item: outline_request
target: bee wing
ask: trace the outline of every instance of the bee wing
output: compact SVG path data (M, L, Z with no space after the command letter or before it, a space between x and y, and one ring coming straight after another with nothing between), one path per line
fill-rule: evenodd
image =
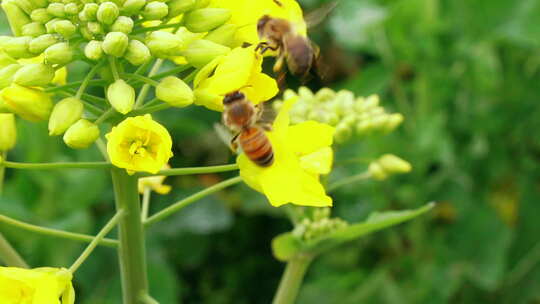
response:
M325 4L319 8L316 9L308 13L304 18L305 21L308 28L311 28L316 26L320 24L336 7L339 3L340 2L336 0Z
M217 123L214 124L214 129L216 133L219 138L225 145L229 147L230 150L234 152L235 150L232 144L232 142L235 137L233 133L226 127L223 124Z
M268 102L264 102L266 103L260 103L256 105L256 107L258 111L258 116L257 123L262 126L265 127L270 127L275 119L277 115L271 104Z

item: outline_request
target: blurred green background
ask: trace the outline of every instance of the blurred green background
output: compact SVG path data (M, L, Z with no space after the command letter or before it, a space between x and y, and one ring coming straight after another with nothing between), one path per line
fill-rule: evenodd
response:
M330 178L335 179L365 170L366 162L343 162L352 158L374 158L384 153L393 153L410 161L414 168L412 173L382 182L365 182L342 188L334 194L334 215L353 221L361 220L374 210L415 208L431 200L439 202L434 211L411 222L380 232L334 251L316 260L307 275L298 303L540 303L540 106L540 0L340 0L338 6L323 23L311 30L312 38L321 46L324 59L331 68L325 82L310 85L314 90L324 85L336 89L346 88L358 95L380 94L383 105L391 111L404 113L406 121L396 132L384 137L357 138L337 148L336 167ZM244 186L237 186L205 199L149 229L147 236L151 292L162 303L269 303L284 267L271 256L270 241L274 236L292 228L279 210L271 208L262 196ZM33 223L78 232L95 233L113 213L113 197L110 178L106 172L83 170L59 171L7 171L5 195L0 198L0 213ZM219 114L194 107L157 114L173 135L175 156L171 163L174 167L228 163L234 160L211 127L219 118ZM120 290L115 252L108 248L99 248L75 276L78 303L120 303ZM32 124L18 120L19 142L9 156L10 160L31 162L100 160L98 150L73 151L65 147L59 138L47 138L46 123ZM33 266L69 266L83 249L83 244L42 236L0 225L1 229ZM151 209L155 211L183 197L229 176L229 174L167 178L174 190L167 196L153 195ZM313 11L326 1L302 0L305 11ZM77 78L87 70L85 66L73 65L70 77ZM2 32L7 33L6 18L2 18Z

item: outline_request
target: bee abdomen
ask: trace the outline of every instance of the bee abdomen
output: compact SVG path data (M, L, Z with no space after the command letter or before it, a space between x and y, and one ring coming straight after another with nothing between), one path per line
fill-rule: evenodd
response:
M274 156L272 146L269 140L266 135L261 128L256 127L252 127L242 132L239 138L239 142L242 149L248 158L258 165L262 167L267 167L273 164Z

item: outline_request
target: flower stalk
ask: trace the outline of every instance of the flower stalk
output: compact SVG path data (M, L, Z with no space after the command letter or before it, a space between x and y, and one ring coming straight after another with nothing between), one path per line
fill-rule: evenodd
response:
M312 256L305 255L301 255L289 261L282 276L278 289L275 295L272 304L294 304L303 281L303 279L311 262L312 262L313 258Z
M24 260L11 245L0 232L0 260L4 262L7 266L23 268L30 268Z

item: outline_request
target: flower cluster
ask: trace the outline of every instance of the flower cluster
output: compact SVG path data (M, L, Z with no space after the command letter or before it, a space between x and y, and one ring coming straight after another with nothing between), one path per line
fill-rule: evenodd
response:
M293 235L300 239L304 241L308 241L313 240L326 236L331 233L345 228L349 225L349 223L339 218L330 218L330 208L319 208L314 210L311 217L307 216L299 223L295 227L293 231Z

